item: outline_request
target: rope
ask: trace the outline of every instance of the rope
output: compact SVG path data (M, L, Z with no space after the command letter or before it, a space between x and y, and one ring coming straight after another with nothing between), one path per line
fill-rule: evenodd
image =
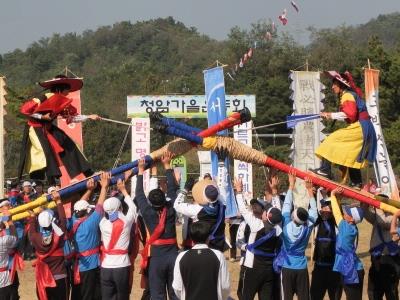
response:
M260 129L263 128L272 127L278 125L285 124L290 122L294 122L294 120L286 120L288 121L284 121L270 124L264 125L259 126L250 128L252 130ZM303 121L307 120L311 120L315 119L315 116L307 116L307 117L296 119L295 122ZM239 129L233 132L238 132L248 130L250 129Z
M122 154L129 132L131 128L131 126L129 126L125 134L123 141L121 145L115 161L113 167L114 168L116 168Z

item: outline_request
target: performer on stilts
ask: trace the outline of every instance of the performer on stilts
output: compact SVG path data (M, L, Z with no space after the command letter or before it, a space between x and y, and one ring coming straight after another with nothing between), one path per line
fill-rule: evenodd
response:
M29 118L24 132L19 170L19 179L25 170L29 174L31 179L43 180L46 176L49 184L54 184L57 179L61 177L60 166L64 165L71 179L82 173L86 176L90 176L93 173L88 162L71 138L55 125L53 123L59 116L66 119L68 125L73 122L82 122L89 119L94 120L100 119L98 115L79 115L76 108L72 104L72 99L68 98L68 93L82 89L83 84L82 80L78 78L69 78L59 74L55 78L38 83L49 92L36 98L30 99L23 104L20 109L21 113Z
M321 165L319 169L310 170L317 174L331 179L331 163L339 165L344 179L348 169L350 180L350 186L362 189L362 184L361 169L367 166L369 162L374 162L376 156L377 140L374 128L369 116L365 102L362 98L362 92L355 84L351 75L347 70L343 75L333 71L329 71L325 74L332 78L332 91L339 96L340 104L340 112L321 112L321 118L343 121L348 123L347 127L337 130L331 134L324 140L316 151L316 155L321 159Z

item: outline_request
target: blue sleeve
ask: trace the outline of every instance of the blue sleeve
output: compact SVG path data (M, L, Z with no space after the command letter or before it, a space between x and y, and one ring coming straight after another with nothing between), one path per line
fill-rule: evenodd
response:
M102 218L102 215L98 212L96 210L92 212L92 213L86 221L90 223L90 225L98 226L99 225Z
M309 215L309 220L312 224L313 225L316 221L318 217L318 213L317 208L316 201L314 197L310 198L310 207L308 211Z
M292 190L289 189L287 192L282 208L283 224L287 224L291 219L291 212L293 205L293 194Z
M167 189L167 197L171 199L171 204L173 204L177 196L177 191L179 188L178 184L176 182L173 169L169 169L167 170L166 171Z
M148 203L147 198L145 195L143 187L143 175L137 175L136 187L135 192L135 196L137 205L141 213L144 213L146 209L150 207L150 206Z

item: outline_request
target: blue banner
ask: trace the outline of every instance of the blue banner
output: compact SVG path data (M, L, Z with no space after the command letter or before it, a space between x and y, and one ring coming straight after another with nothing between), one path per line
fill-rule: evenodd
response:
M212 69L206 70L204 72L205 92L207 108L208 125L209 127L225 119L226 119L226 114L224 76L223 67L217 67ZM218 157L213 151L211 155L212 175L213 179L217 181L221 194L226 202L226 209L225 214L227 218L237 216L238 210L233 190L232 183L229 173L229 158L226 158L224 163L218 165ZM219 135L227 135L228 131L226 130L219 133Z

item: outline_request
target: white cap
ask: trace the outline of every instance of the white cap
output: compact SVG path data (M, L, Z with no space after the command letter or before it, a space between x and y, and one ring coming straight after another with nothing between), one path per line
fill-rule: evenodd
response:
M88 202L89 201L84 200L81 200L77 201L74 205L73 209L75 210L73 211L82 211L87 210L90 206Z
M115 197L112 197L105 200L103 206L104 211L108 213L109 214L117 211L120 207L121 203L119 199Z
M54 186L50 186L47 191L48 194L51 194L52 192L57 190L58 189Z
M10 205L10 201L6 200L5 200L1 202L0 203L0 208L7 205Z
M48 227L52 224L53 216L52 212L48 210L44 210L46 211L42 211L38 216L38 221L40 226L43 227Z
M32 186L31 182L27 181L24 181L22 185L22 187Z

